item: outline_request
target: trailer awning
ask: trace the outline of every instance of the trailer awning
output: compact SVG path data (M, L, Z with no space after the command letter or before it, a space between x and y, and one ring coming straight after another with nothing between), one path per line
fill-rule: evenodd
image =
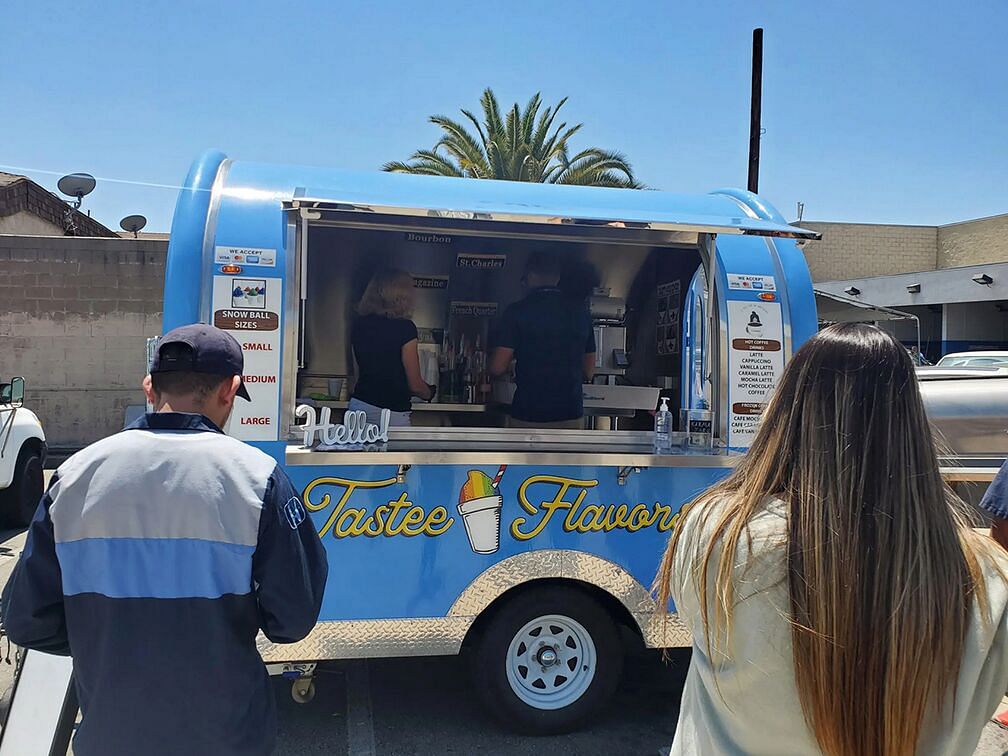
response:
M818 289L814 289L819 322L829 323L866 322L889 320L918 320L916 315L895 309L860 301Z
M335 220L352 212L455 221L478 221L555 226L591 227L699 234L728 234L817 240L821 234L784 223L754 217L725 194L681 195L664 192L489 180L476 180L383 173L332 174L330 179L336 186L298 188L285 207L305 212L309 220Z

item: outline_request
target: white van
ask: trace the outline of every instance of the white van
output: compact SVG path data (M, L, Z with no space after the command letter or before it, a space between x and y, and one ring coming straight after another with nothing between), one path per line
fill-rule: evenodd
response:
M0 382L0 525L8 527L23 527L29 524L39 503L43 490L43 464L47 449L45 438L41 424L36 414L23 406L25 387L24 379L16 376L8 383Z

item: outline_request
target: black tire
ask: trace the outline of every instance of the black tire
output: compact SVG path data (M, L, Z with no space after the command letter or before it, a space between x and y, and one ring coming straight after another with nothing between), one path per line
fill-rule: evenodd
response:
M44 483L42 458L39 450L26 445L20 450L16 464L12 484L4 493L0 506L0 522L4 527L14 528L26 527L31 521L42 497Z
M576 729L606 704L615 692L623 667L623 650L616 623L607 610L591 597L579 589L559 586L532 587L516 596L495 612L471 649L470 666L476 692L490 712L508 728L522 733L540 735L565 733ZM521 672L520 653L523 647L518 635L534 621L551 616L561 618L560 631L572 619L588 635L594 648L594 673L571 683L557 673L564 672L563 664ZM549 679L555 690L544 689L543 696L555 695L558 703L574 695L568 687L566 695L562 686L570 684L577 690L582 685L586 685L580 695L558 708L541 708L520 697L509 679L509 666L519 689ZM575 644L569 652L563 642L563 653L571 655L564 661L578 671L583 668L581 661L591 659L590 647L578 648L578 632L551 635L549 640L567 638ZM513 641L517 642L514 661L510 657ZM565 680L556 687L552 680Z

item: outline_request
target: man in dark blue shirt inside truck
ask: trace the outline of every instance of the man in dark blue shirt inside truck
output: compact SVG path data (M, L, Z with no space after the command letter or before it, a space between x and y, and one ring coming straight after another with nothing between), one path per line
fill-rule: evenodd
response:
M510 426L516 427L559 428L583 428L583 384L592 379L595 367L596 347L590 313L586 302L562 290L559 286L563 271L561 258L554 254L535 252L529 257L523 282L529 290L527 296L506 309L496 330L495 346L488 369L493 378L507 374L512 359L516 361L515 376L516 389L510 409Z
M207 325L192 325L170 331L161 341L143 388L156 410L122 432L91 445L60 465L30 527L25 549L3 593L3 622L12 642L29 649L72 656L82 719L72 745L76 756L265 755L273 750L276 737L275 700L255 639L260 630L274 643L302 640L317 622L327 573L325 551L294 487L273 458L223 433L236 397L250 399L242 381L243 359L240 346L230 335Z

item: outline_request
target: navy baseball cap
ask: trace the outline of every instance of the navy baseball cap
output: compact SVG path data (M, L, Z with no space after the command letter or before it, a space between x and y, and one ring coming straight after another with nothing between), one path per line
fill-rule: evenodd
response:
M223 376L242 376L244 368L243 354L240 346L233 336L213 326L205 324L191 324L173 329L163 336L160 340L150 368L150 373L183 372L204 373ZM191 349L163 355L163 348L170 344L185 344ZM236 394L249 402L250 398L242 379Z

